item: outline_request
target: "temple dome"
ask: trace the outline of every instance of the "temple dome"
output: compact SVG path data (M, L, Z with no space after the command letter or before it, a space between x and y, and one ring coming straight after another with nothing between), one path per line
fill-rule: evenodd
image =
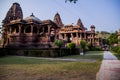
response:
M30 16L25 18L24 20L27 22L34 22L41 23L41 20L33 15L33 12Z

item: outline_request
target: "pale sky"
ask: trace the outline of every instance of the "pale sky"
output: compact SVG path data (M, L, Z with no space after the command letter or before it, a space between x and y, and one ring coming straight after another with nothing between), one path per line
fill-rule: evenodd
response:
M96 31L106 31L113 32L119 29L120 29L120 0L78 0L78 2L76 4L72 3L69 2L65 3L65 0L0 0L0 25L2 24L1 22L5 17L7 12L12 5L12 3L17 2L19 3L22 9L24 17L25 18L31 15L31 13L35 13L33 14L41 20L44 20L49 19L53 20L54 16L57 12L60 14L63 24L76 24L78 19L80 18L82 21L84 26L89 30L91 25L95 25L96 29Z

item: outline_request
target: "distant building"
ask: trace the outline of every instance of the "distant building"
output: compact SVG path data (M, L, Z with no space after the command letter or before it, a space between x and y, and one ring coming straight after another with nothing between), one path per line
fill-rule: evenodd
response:
M59 13L56 13L53 21L51 20L45 20L41 21L39 18L35 17L33 13L28 17L27 18L23 18L23 15L22 10L19 4L17 3L13 3L13 4L7 13L7 14L4 20L3 21L2 30L3 28L2 36L4 40L4 46L8 46L25 47L33 47L44 48L53 47L53 43L55 40L56 39L61 39L65 41L66 43L71 42L76 43L74 44L79 45L80 40L84 40L90 43L94 46L100 46L101 44L101 40L95 32L95 26L93 25L91 26L91 30L89 31L86 30L88 29L84 27L80 19L78 20L77 25L65 25L63 24L61 19Z

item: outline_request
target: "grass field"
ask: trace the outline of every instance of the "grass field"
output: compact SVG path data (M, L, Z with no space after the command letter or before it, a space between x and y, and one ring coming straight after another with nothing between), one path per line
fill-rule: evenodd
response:
M8 56L0 58L0 80L95 80L96 78L96 74L98 71L100 67L101 61L93 62L76 62L60 61L56 61L48 60L38 59L28 58L12 56ZM88 54L93 54L89 52Z
M101 51L87 51L89 52L84 52L86 53L82 56L78 55L73 55L61 57L64 58L70 58L83 59L87 59L98 60L102 60L103 58L103 53L105 52Z
M120 54L119 54L115 52L111 51L112 54L116 56L119 61L120 59Z

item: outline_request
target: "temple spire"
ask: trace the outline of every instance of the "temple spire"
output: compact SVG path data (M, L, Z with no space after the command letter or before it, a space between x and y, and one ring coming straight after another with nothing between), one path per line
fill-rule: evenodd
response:
M77 25L81 27L82 25L81 19L79 18L77 22Z
M63 25L62 21L58 12L57 12L54 17L54 21L59 27L63 27Z
M10 22L11 20L22 19L23 19L23 15L22 10L19 4L20 3L15 3L17 2L13 3L13 4L7 13L5 19L4 18L3 23L7 23L6 24Z
M88 28L85 28L80 18L79 18L77 22L77 25L82 29L88 30L86 29Z

